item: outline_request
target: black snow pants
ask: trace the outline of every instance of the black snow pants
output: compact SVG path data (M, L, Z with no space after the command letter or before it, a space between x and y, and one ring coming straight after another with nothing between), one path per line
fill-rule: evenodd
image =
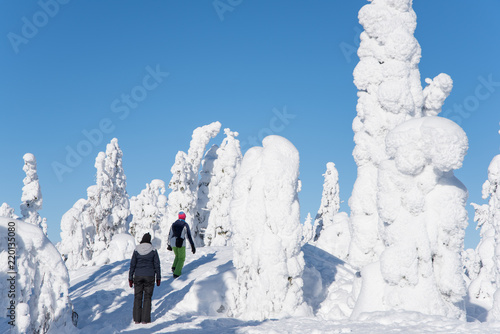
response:
M151 301L154 288L154 276L135 276L134 279L134 288L135 286L134 295L133 320L136 322L148 323L151 322Z

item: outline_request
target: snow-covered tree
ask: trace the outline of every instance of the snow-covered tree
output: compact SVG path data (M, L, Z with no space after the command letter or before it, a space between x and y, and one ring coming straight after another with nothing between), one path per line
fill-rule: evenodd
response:
M333 162L328 162L326 166L326 171L324 175L324 181L321 204L315 219L313 227L313 239L316 246L328 252L342 260L346 260L349 248L351 237L349 222L349 216L345 213L339 213L340 203L340 199L338 179L338 172Z
M61 242L56 245L63 258L68 269L73 270L88 264L92 259L95 234L95 226L90 218L86 199L80 199L62 216L61 223Z
M186 222L191 225L192 231L197 229L193 228L197 198L200 166L206 146L210 140L218 134L221 126L220 122L213 122L213 123L197 128L193 131L190 147L187 154L183 151L179 151L176 156L174 164L171 169L172 177L169 183L168 187L172 190L168 197L167 215L166 226L161 228L167 233L172 223L177 219L179 210L186 212ZM192 236L197 238L197 234Z
M233 183L241 164L242 156L239 139L236 139L238 133L226 128L224 132L226 136L217 152L217 159L214 163L212 180L209 186L209 196L208 209L210 213L204 239L206 245L217 246L226 246L230 241L232 234L231 221L229 216L230 210L230 204L233 192Z
M490 220L490 208L488 204L479 205L473 202L472 204L475 210L474 221L478 222L476 229L480 229L480 241L473 253L474 256L472 264L469 264L469 273L471 281L468 288L469 298L470 303L478 306L487 311L491 310L493 306L493 298L497 288L496 277L496 267L494 255L495 253L495 228ZM485 190L489 187L486 183L482 190ZM483 196L489 197L490 195L487 191ZM476 314L470 316L478 317L482 315Z
M494 227L494 249L488 249L488 244L493 241L484 240L486 244L483 254L479 255L482 259L489 256L488 252L490 252L493 257L495 269L495 278L493 284L494 284L495 292L493 296L493 307L488 317L490 319L500 320L500 284L497 282L500 282L500 155L496 155L492 160L488 168L488 178L483 185L482 192L483 198L485 199L489 198L487 211L483 212L482 218Z
M118 145L118 140L114 137L106 148L106 152L100 152L96 159L95 166L97 170L96 175L96 185L89 187L88 191L88 210L91 218L95 225L95 237L93 249L93 259L107 249L114 234L127 233L130 217L130 208L128 195L126 189L126 177L123 170L122 161L123 154Z
M448 75L440 74L433 80L427 78L428 88L422 89L418 65L421 55L421 47L413 35L416 27L416 17L411 0L397 0L385 1L379 0L366 5L359 11L359 21L364 28L358 52L360 60L354 71L354 82L358 89L357 115L353 122L355 147L353 155L358 168L358 174L349 203L351 210L352 240L349 252L349 262L358 268L376 261L385 247L378 232L379 217L376 204L379 164L388 159L385 140L387 133L398 125L410 118L437 114L451 90L452 82Z
M350 219L346 212L340 212L335 214L331 222L325 224L319 238L315 243L315 246L327 252L344 261L347 259L351 239L350 226Z
M300 220L300 207L298 199L299 154L293 144L283 137L272 135L263 139L263 147L254 147L248 150L243 159L238 173L234 181L233 196L230 212L230 216L233 223L233 262L236 269L237 281L232 288L229 301L232 314L238 318L261 320L267 318L277 318L294 315L299 316L309 315L311 311L303 300L303 282L301 277L304 269L304 261L300 243L302 235Z
M24 164L23 169L27 176L23 179L24 187L22 188L21 209L22 219L28 223L38 226L42 229L42 219L38 212L38 211L42 209L42 205L43 201L37 173L37 166L35 157L32 153L27 153L23 156Z
M60 252L68 261L68 266L75 269L83 265L104 264L117 257L107 251L115 235L127 233L131 217L129 200L126 188L126 178L122 165L123 154L118 145L118 141L115 137L106 147L106 152L100 152L96 159L95 166L97 170L96 175L96 184L87 188L87 200L79 200L63 217L61 224L61 242L58 247Z
M378 262L365 266L361 272L362 286L352 317L356 318L363 312L396 310L417 311L425 314L438 315L461 319L465 319L464 298L466 292L461 254L467 221L466 201L468 196L466 188L454 175L453 170L460 168L468 147L467 138L464 131L452 121L440 117L428 116L407 121L394 129L387 135L386 142L389 159L381 163L378 178L377 204L380 221L380 234L385 246Z
M194 241L196 245L200 246L204 245L203 237L208 223L208 219L210 215L210 212L208 208L209 198L209 186L211 182L213 174L214 163L217 158L217 151L219 147L217 145L213 145L206 153L202 163L202 169L200 173L200 180L198 185L197 202L195 213L193 228L194 228L193 235L195 235Z
M19 217L15 214L15 210L6 203L3 203L0 207L0 217L2 217L18 219Z
M302 245L306 244L312 241L313 239L313 232L312 217L310 213L308 213L304 222L302 229Z
M8 245L7 237L0 238L0 287L0 306L3 311L3 318L9 311L9 307L14 307L14 318L9 318L15 322L14 333L71 333L76 332L71 320L72 310L72 305L69 295L69 276L68 271L59 253L38 226L19 220L0 218L0 235L7 236L10 231L16 237L15 253L16 257L15 263L8 261L8 249L13 247ZM10 279L12 275L8 272L18 272L14 280ZM12 300L16 304L11 304Z
M334 216L338 213L340 206L339 188L338 179L338 172L333 162L328 162L326 166L326 172L323 174L324 178L323 190L320 207L315 218L313 230L314 236L314 241L317 241L323 229L324 225L329 225L333 223Z
M155 178L150 184L146 184L146 188L142 190L140 194L131 198L130 201L130 208L133 216L129 230L130 234L135 237L136 243L140 242L144 234L149 232L152 237L152 242L158 249L161 245L159 237L161 233L160 229L164 218L163 215L166 202L165 191L165 185L164 181Z

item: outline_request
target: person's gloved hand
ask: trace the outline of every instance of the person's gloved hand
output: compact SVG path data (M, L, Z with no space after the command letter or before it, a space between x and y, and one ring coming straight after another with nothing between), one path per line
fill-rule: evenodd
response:
M160 286L161 281L162 280L158 279L156 281L157 286Z
M132 287L133 287L133 281L131 280L129 280L129 286Z
M169 245L168 244L167 249L168 251L172 251L172 247Z
M196 253L196 248L195 247L191 247L193 255L194 254Z

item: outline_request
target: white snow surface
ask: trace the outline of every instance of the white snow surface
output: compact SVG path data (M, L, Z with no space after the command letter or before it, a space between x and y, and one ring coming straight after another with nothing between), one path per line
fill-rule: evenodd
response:
M303 249L305 265L303 294L305 301L315 310L315 314L307 317L289 317L281 319L268 319L260 321L235 319L227 315L227 293L235 281L236 272L232 262L233 251L232 247L201 247L195 255L188 254L182 276L174 281L169 270L173 260L173 253L160 251L159 255L162 268L162 282L159 288L155 286L152 305L152 323L146 325L134 324L132 319L133 289L128 286L129 259L123 260L100 266L88 266L69 272L71 286L69 290L75 311L79 314L78 332L98 334L131 333L275 333L368 333L372 334L393 333L500 333L500 322L477 323L473 323L437 316L427 316L417 312L403 312L399 311L366 313L357 320L340 319L332 320L325 317L317 310L319 304L328 304L330 312L334 312L335 304L326 299L328 288L333 282L351 280L353 273L352 269L331 255L311 245L306 245ZM9 327L3 313L0 317L0 333L8 333ZM72 326L66 332L60 328L54 333L69 333Z

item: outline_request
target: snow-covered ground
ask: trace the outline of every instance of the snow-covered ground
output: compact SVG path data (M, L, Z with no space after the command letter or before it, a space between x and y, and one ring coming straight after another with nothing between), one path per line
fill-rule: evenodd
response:
M225 294L235 279L235 270L232 263L232 247L204 247L199 249L195 255L188 253L183 274L179 279L173 280L170 268L173 258L172 252L160 252L162 271L162 282L160 287L155 287L152 308L152 323L145 325L137 325L132 322L133 288L129 288L127 278L130 261L125 260L102 266L86 267L70 272L71 283L70 294L75 310L79 315L78 328L84 333L177 333L487 333L500 333L500 323L464 322L436 316L427 316L414 312L399 312L366 314L356 321L343 320L339 321L324 320L321 316L259 321L243 321L226 316ZM304 276L304 298L312 307L315 312L326 297L326 290L334 280L349 278L355 273L345 264L331 255L311 245L303 246L306 265ZM321 275L321 281L312 273L312 267Z

